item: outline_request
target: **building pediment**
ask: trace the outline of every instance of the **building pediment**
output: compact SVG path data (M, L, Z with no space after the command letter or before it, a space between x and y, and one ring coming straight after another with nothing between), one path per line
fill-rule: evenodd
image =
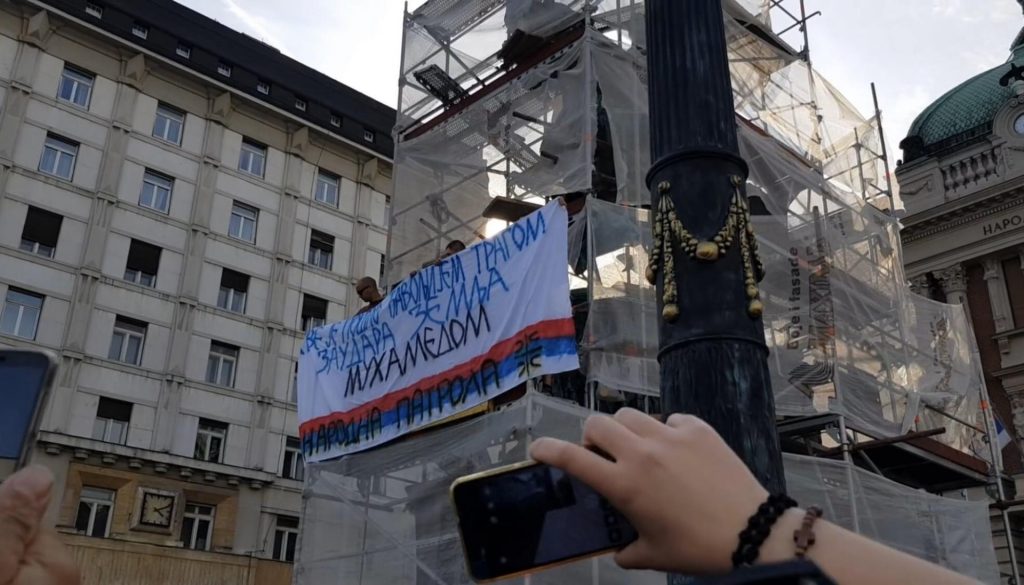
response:
M904 259L909 273L936 269L957 262L981 256L991 251L1002 249L1024 241L1024 188L1019 187L1010 191L986 198L967 205L962 205L905 227L901 233L904 250Z

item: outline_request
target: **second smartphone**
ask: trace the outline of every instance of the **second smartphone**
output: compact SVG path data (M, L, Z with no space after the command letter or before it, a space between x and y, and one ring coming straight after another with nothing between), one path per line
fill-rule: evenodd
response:
M518 575L623 548L637 538L637 532L625 517L589 486L556 468L533 462L525 462L460 478L453 483L450 494L457 513L469 575L477 582L486 582Z

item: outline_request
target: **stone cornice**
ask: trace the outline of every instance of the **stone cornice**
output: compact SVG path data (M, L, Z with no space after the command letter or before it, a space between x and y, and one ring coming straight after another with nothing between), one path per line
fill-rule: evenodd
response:
M1000 213L1017 207L1024 206L1024 190L1015 189L973 204L958 208L946 213L914 225L904 228L901 232L902 241L906 243L925 238L964 225L974 222L985 217Z

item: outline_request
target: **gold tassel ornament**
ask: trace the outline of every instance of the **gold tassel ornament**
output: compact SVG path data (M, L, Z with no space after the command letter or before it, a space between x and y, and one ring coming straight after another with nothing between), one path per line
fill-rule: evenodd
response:
M764 307L757 284L764 278L764 268L759 257L756 239L750 220L749 204L741 191L744 181L742 177L735 175L730 178L734 193L724 224L712 238L704 240L697 237L685 227L679 219L670 196L671 184L667 181L660 182L657 188L660 196L653 220L654 243L649 256L646 278L651 285L656 285L658 273L662 270L664 275L662 316L668 322L674 322L681 312L677 302L677 283L675 277L674 250L680 250L693 259L702 262L715 262L727 254L735 240L739 239L740 254L745 278L745 290L748 301L747 311L751 318L762 317Z

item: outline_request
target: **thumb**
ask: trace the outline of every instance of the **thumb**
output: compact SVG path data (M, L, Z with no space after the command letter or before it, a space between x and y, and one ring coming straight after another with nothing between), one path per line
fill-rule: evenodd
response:
M649 563L651 556L648 546L642 537L623 549L617 552L614 558L616 563L621 567L625 569L647 569L652 568Z
M25 557L27 548L35 536L48 503L53 483L53 477L49 470L40 466L31 466L12 475L0 485L0 583L9 583L15 578Z

